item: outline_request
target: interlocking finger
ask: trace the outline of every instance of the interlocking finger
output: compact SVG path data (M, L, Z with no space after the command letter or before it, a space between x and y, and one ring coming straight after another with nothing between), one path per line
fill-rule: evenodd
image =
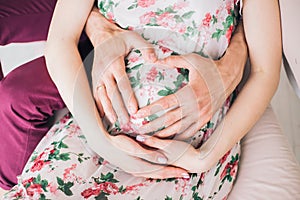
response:
M170 126L156 133L155 132L155 136L163 138L165 137L169 137L170 136L179 134L185 130L193 124L194 123L188 116L184 118L183 119L178 121Z
M173 94L171 94L156 101L151 104L140 109L134 116L134 117L139 118L144 118L158 112L163 111L167 109L174 108L178 107L179 105L177 97Z
M193 139L192 138L196 133L196 132L200 130L201 126L201 123L197 122L198 123L194 123L185 130L179 134L178 134L173 138L177 140L182 140L189 141L189 139Z
M104 110L101 102L99 98L99 94L100 96L101 94L100 95L98 89L102 89L98 87L95 92L94 97L97 107L101 117L104 117L105 113L104 115Z
M162 116L140 127L138 131L141 134L149 133L155 131L156 131L162 128L166 128L185 117L185 113L183 113L183 111L180 106L180 108L175 109L170 111L166 113Z
M107 94L112 104L114 110L116 114L121 125L127 124L129 121L129 117L127 111L123 102L123 100L119 91L116 83L114 79L104 79L105 84L107 89Z
M120 59L119 60L118 62L120 66L124 66L124 69L120 70L115 72L115 78L120 92L122 96L123 102L124 102L127 109L128 113L132 114L136 113L138 108L138 104L136 99L128 77L125 71L125 65L124 60Z

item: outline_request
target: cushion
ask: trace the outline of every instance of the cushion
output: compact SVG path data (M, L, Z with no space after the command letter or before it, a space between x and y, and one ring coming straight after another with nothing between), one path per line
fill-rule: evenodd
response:
M228 200L249 200L270 199L274 200L289 199L300 199L300 166L291 150L286 137L282 132L282 131L271 107L268 107L263 116L252 129L243 139L241 143L241 157L237 179L232 191L229 196Z
M0 45L5 45L14 42L25 42L42 40L46 40L49 26L53 12L57 0L15 0L11 1L5 0L0 0L0 27L1 31L0 38Z

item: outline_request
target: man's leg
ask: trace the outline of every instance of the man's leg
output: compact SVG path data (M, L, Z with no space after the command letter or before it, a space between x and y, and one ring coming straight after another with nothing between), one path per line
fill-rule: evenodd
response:
M20 174L30 155L38 143L49 129L49 124L48 122L54 111L65 107L64 103L60 96L56 87L52 81L47 71L44 57L40 57L15 69L0 81L0 92L1 96L0 105L0 120L1 118L0 133L1 142L0 151L0 186L5 189L8 189L16 183L16 176Z

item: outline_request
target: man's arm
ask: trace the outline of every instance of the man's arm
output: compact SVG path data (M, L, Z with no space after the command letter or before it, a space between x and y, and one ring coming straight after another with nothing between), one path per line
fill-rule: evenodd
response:
M244 29L242 20L241 19L236 29L229 45L224 55L220 60L216 61L217 63L218 68L221 73L221 77L222 77L225 88L226 96L227 97L231 94L240 82L242 78L244 69L248 56L248 49L247 44L245 38Z

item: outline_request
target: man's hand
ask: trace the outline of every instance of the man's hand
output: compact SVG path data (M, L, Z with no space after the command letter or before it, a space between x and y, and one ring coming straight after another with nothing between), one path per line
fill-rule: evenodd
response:
M202 57L196 54L191 54L179 56L171 56L163 60L156 61L168 67L185 68L189 70L189 84L176 92L140 109L134 116L137 118L144 118L157 112L172 108L162 116L145 125L140 128L139 133L144 134L160 129L164 126L164 129L154 134L159 137L168 137L176 134L176 139L183 140L188 139L194 135L203 125L209 121L217 109L223 104L225 100L233 91L241 80L248 55L244 34L242 22L241 21L237 28L229 46L225 54L221 59L216 61Z
M174 68L185 68L189 70L189 83L175 93L167 96L151 104L140 109L134 117L143 118L163 110L170 110L160 117L140 127L138 132L142 134L148 133L157 130L163 126L166 128L154 134L155 136L162 137L168 137L177 134L175 139L182 140L192 137L195 133L198 130L206 123L210 120L213 114L225 101L226 97L226 93L222 78L217 66L218 63L212 60L203 57L194 53L184 55L182 56L170 56L162 60L157 61L165 67Z

